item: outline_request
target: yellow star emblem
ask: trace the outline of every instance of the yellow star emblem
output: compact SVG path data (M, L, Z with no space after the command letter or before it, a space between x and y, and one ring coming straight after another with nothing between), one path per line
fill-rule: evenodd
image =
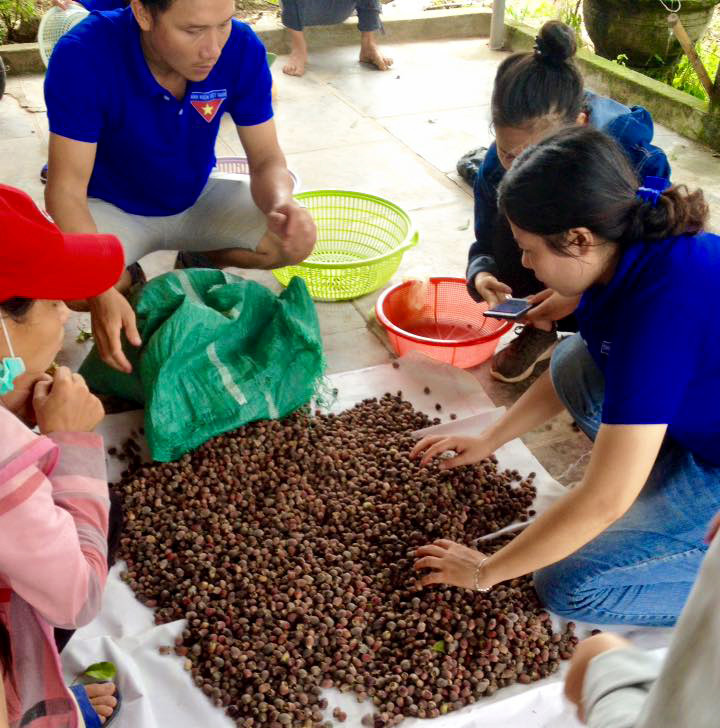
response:
M214 107L209 104L206 104L206 105L202 107L203 114L207 116L212 116L214 109Z

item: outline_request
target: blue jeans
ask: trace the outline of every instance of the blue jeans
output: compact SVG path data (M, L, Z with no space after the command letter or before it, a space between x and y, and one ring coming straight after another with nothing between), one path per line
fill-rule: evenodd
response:
M566 559L538 571L534 575L535 586L541 600L553 612L569 618L596 623L659 626L672 626L681 612L707 549L703 540L709 521L720 508L720 467L701 460L667 437L650 475L638 498L625 515L597 537ZM594 440L600 425L604 392L604 379L578 333L559 343L553 354L550 370L556 392L584 432Z

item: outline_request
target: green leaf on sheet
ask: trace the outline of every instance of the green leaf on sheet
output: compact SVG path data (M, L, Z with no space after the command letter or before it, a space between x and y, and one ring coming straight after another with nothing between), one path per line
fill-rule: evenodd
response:
M91 665L84 671L83 676L85 676L99 680L108 681L112 680L116 676L117 672L116 666L110 662L100 662Z

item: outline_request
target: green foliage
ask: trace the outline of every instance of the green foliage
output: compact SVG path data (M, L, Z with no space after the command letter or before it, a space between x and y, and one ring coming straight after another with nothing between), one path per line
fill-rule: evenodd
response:
M524 2L511 1L506 8L506 12L512 20L518 23L530 24L535 25L537 20L548 18L548 11L552 12L554 9L551 3L544 0L534 5L530 3Z
M576 34L578 46L583 46L583 31L582 0L534 0L529 1L511 0L507 7L507 12L510 18L516 22L538 27L547 20L554 19L560 20L572 28Z
M705 101L709 100L708 96L687 56L683 55L672 80L671 85L675 88ZM700 43L696 44L696 50L711 79L715 79L720 63L720 42L713 40L709 43Z
M15 39L15 34L20 24L31 20L37 16L38 12L34 0L0 0L0 42L13 42Z
M538 27L545 21L553 18L560 19L575 30L578 40L578 45L583 45L583 29L582 0L509 0L507 10L509 18L516 22ZM660 76L648 69L648 75L668 83L675 88L703 100L707 101L708 97L689 59L683 54L678 66L668 74ZM697 44L696 49L711 79L715 79L720 63L720 9L719 7L705 37ZM613 61L625 67L628 61L627 54L621 54ZM665 61L657 55L652 58L652 65L663 66Z
M570 0L570 2L566 1L559 3L559 19L572 28L575 32L579 45L582 45L582 36L584 25L581 6L583 0Z

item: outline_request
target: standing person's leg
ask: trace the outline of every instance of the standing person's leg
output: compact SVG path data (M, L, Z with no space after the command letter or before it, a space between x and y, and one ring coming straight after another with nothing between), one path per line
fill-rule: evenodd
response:
M304 74L308 56L306 43L303 32L303 22L300 4L302 0L282 0L282 21L290 36L291 52L287 62L283 67L284 73L295 76L300 76Z
M376 33L382 30L381 13L381 5L380 0L357 0L358 29L361 33L361 45L359 61L371 64L379 70L387 72L393 64L393 59L384 55L377 44Z
M388 70L394 61L382 53L376 42L375 33L383 29L380 19L381 9L380 0L282 0L282 22L290 33L291 55L282 70L288 75L303 76L308 59L307 46L303 31L307 26L331 25L343 22L356 10L358 17L358 27L361 33L360 61L371 64L380 70Z
M703 540L707 524L720 506L720 468L695 458L690 452L667 440L639 497L627 513L603 533L572 555L535 573L535 585L541 600L550 610L570 618L597 623L666 626L674 624L686 600L707 548ZM550 371L557 394L583 430L592 438L596 435L601 416L603 380L582 339L577 335L560 343L553 355Z
M290 35L291 51L289 58L283 67L283 72L288 75L300 77L304 75L308 57L307 46L303 31L287 28Z
M289 75L300 76L304 74L308 58L307 46L303 31L305 27L312 26L332 25L341 23L349 17L355 11L355 0L282 0L282 23L289 30L291 45L291 55L282 70Z

